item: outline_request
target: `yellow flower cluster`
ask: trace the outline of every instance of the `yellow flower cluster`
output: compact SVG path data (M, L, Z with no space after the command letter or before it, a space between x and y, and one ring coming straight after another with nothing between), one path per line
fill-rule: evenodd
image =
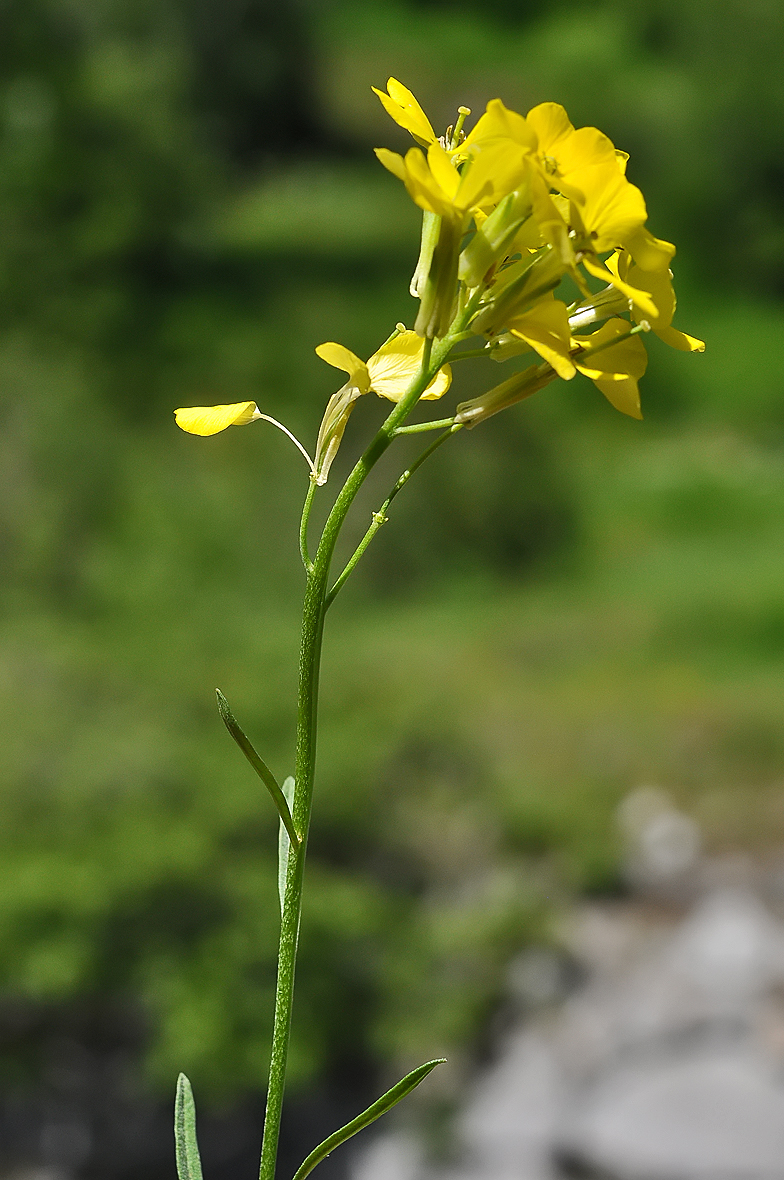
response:
M356 399L371 391L397 402L423 370L426 340L446 340L440 359L467 337L480 337L481 352L496 362L533 352L535 363L473 400L457 406L456 421L470 426L533 393L558 376L569 381L578 371L588 376L617 410L641 418L638 384L648 360L639 332L652 330L667 344L684 351L704 351L704 344L672 326L676 303L670 266L675 246L654 237L646 227L647 211L642 192L625 176L628 157L595 127L574 128L562 106L550 102L537 105L524 117L494 98L469 132L462 130L469 109L461 107L456 125L439 138L413 94L396 79L389 79L386 92L375 90L386 111L418 143L403 156L383 148L375 149L380 162L401 181L423 213L422 244L410 291L421 301L413 332L401 325L366 363L342 345L330 341L315 349L320 358L349 375L345 385L329 399L319 432L314 459L307 457L315 483L324 483ZM176 423L190 433L206 435L263 418L254 401L230 405L177 410ZM440 398L450 386L451 370L444 364L421 397ZM571 303L559 297L562 281L579 295Z
M420 143L403 156L382 148L375 151L382 164L403 182L412 199L425 213L427 229L412 291L421 299L416 331L424 336L445 336L460 306L473 308L469 328L485 338L491 356L498 360L529 351L537 353L556 375L568 380L578 371L588 374L614 406L633 417L641 417L637 381L645 369L646 353L636 331L652 329L669 345L687 351L703 351L704 343L672 327L675 303L670 266L675 247L654 237L645 226L647 212L642 192L626 178L627 156L596 128L575 129L561 105L543 102L523 117L494 98L467 136L458 128L439 140L414 96L399 82L390 78L386 93L375 90L388 114ZM472 423L503 407L495 391L460 408L462 420ZM512 379L520 397L541 387L543 371ZM570 279L584 298L569 305L554 295L563 278ZM606 284L600 291L591 291L591 278ZM585 328L604 325L586 336Z

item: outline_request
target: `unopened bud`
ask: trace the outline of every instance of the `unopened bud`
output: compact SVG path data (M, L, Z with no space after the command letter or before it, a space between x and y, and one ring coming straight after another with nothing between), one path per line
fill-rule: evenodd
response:
M522 189L508 194L478 229L460 257L459 276L470 288L479 286L489 270L506 256L509 247L524 222L531 216L532 208L530 197L526 189Z
M455 421L471 428L504 409L532 395L545 386L556 377L555 371L548 365L534 365L508 379L479 397L458 405Z
M438 238L434 247L427 276L420 297L421 301L420 308L414 327L418 335L427 338L439 338L446 335L456 312L459 249L464 227L463 219L443 217L439 219Z

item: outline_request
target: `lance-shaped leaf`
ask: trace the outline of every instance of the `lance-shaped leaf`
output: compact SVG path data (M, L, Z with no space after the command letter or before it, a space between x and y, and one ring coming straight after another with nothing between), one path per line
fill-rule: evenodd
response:
M294 1176L293 1180L305 1180L312 1170L336 1148L384 1114L415 1088L437 1065L444 1063L446 1059L436 1059L421 1065L406 1076L356 1118L327 1138L309 1154Z
M289 805L273 773L259 755L233 715L226 699L220 691L216 690L217 701L220 714L227 729L249 762L269 791L284 826L295 849L299 848L301 842L296 830Z
M196 1132L196 1117L194 1097L189 1079L181 1072L177 1081L174 1124L175 1134L176 1163L179 1180L202 1180L202 1170Z

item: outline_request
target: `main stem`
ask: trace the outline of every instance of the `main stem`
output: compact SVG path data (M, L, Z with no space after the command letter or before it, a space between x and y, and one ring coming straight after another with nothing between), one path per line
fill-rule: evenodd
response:
M332 555L341 529L352 503L369 472L390 445L397 427L401 425L446 359L453 344L457 327L450 335L432 344L426 340L422 369L406 393L395 406L349 476L337 497L324 527L317 552L308 571L303 610L300 655L293 821L302 841L298 850L290 849L287 870L281 921L272 1049L260 1167L260 1180L274 1180L288 1051L304 870L314 781L318 692L321 651Z

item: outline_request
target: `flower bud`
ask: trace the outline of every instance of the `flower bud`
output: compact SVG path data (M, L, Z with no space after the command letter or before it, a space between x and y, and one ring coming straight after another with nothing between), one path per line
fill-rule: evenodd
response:
M414 327L419 337L440 338L447 334L457 309L459 248L463 232L463 219L444 216L440 220L438 235L422 291L420 308Z
M455 422L464 424L471 428L498 412L532 395L545 386L557 376L549 365L530 366L479 397L458 405Z
M489 293L472 325L474 332L486 334L498 334L506 327L510 319L531 307L543 296L556 287L564 271L563 264L557 254L550 247L546 247L504 269L499 275L496 283Z
M491 268L505 257L511 244L524 222L531 216L533 210L527 186L507 195L479 227L460 257L459 276L470 288L479 286Z

